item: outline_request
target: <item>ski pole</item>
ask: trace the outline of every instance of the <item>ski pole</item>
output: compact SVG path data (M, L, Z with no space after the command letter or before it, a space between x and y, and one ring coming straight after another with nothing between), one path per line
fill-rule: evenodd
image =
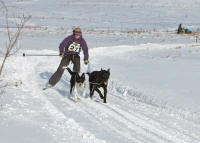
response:
M39 54L27 54L23 53L24 58L26 56L58 56L60 55L48 54L43 55Z

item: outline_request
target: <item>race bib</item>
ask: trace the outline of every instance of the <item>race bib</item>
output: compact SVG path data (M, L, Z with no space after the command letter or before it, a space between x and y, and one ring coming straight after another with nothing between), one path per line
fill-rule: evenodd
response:
M68 47L68 51L71 52L78 52L78 54L81 50L80 44L74 42Z

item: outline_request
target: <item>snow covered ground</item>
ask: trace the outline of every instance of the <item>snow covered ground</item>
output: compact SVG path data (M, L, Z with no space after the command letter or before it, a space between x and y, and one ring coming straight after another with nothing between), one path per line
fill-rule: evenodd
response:
M177 28L179 23L187 24L184 26L188 26L195 29L199 27L200 0L193 0L189 2L186 0L161 0L163 1L155 0L108 0L110 1L102 0L63 0L7 0L7 2L11 8L15 7L12 15L19 16L23 11L26 15L30 15L33 17L29 22L30 25L43 26L51 28L60 28L68 29L74 26L80 26L85 29L113 29L117 30L148 29L165 30L169 29Z
M200 99L199 94L200 74L200 65L199 61L200 47L196 44L194 35L176 35L175 30L178 24L182 22L194 30L198 32L199 23L200 1L194 0L189 3L185 0L170 1L144 0L135 0L131 1L125 0L98 1L98 0L91 1L87 0L83 1L78 0L74 1L38 0L22 0L14 1L8 0L8 4L20 8L15 14L17 15L21 10L33 16L27 25L33 25L47 27L47 29L25 29L23 37L18 44L21 49L16 56L10 57L7 62L2 79L10 84L6 89L6 93L0 97L0 142L5 143L64 143L68 142L73 143L189 143L200 143ZM84 36L89 45L90 61L90 71L111 68L111 76L109 82L108 98L107 104L103 104L96 93L92 102L89 98L80 97L79 103L75 103L69 96L69 75L66 71L61 80L54 88L43 91L42 89L50 77L56 70L60 61L60 57L22 57L22 53L47 54L58 54L58 45L67 35L71 34L71 28L78 25L82 26L84 31ZM6 43L6 35L4 27L4 23L0 22L1 26L0 33L1 40L0 45L2 48ZM81 62L82 72L86 71L88 67ZM138 32L139 29L148 30L147 32ZM129 29L137 29L136 31L129 33ZM87 97L89 92L87 89Z
M6 142L60 142L123 142L186 142L184 143L193 142L198 143L200 139L199 133L200 129L199 118L199 104L198 106L199 97L193 96L198 94L198 60L199 49L195 47L184 46L180 49L176 49L176 45L168 45L147 44L143 45L133 46L101 47L95 48L90 50L91 60L90 64L91 70L97 70L101 67L106 68L111 68L111 77L109 86L108 103L104 105L96 93L93 101L87 98L80 97L80 101L76 103L68 97L69 93L69 75L66 71L60 82L52 89L42 92L42 88L49 78L57 68L60 58L56 57L52 58L44 57L22 57L20 52L17 57L10 58L5 72L10 74L6 79L10 81L20 81L23 83L18 87L11 87L7 89L7 94L2 97L2 101L3 107L1 113L1 141ZM32 51L28 50L27 53L43 53L56 54L58 51L46 50L34 50ZM82 71L86 71L87 67L82 64Z

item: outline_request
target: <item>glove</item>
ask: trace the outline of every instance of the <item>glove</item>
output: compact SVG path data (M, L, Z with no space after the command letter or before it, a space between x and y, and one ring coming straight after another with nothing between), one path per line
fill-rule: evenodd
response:
M63 57L66 55L64 53L60 53L60 57L64 58Z
M88 60L84 60L84 64L86 65L90 62Z

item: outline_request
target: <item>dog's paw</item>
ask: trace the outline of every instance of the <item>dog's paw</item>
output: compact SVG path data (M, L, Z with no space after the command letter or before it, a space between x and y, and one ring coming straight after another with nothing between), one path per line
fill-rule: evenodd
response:
M86 94L82 94L82 97L86 98Z
M99 97L102 99L104 99L104 97L102 96Z
M68 96L71 100L72 99L72 95L71 94Z
M74 102L77 103L79 99L78 98L74 98Z
M91 97L88 98L92 101L94 99Z

